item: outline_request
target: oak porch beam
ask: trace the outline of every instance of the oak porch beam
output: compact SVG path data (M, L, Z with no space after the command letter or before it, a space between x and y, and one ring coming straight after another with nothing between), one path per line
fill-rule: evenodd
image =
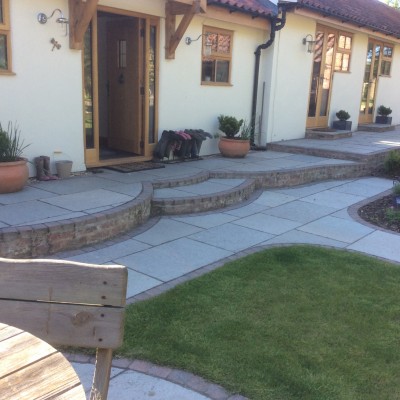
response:
M166 31L166 38L165 55L166 59L175 59L175 52L183 36L195 15L201 12L206 12L207 5L205 0L178 0L174 1L168 0L166 4L166 23L165 27ZM176 15L184 15L177 29L176 27Z
M100 0L87 0L84 2L81 0L68 0L69 8L69 27L70 49L82 49L83 47L84 35L88 27L90 22L94 15L97 9L98 1Z

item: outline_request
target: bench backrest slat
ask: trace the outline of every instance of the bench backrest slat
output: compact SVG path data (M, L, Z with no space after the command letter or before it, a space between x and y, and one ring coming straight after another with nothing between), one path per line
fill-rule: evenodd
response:
M0 258L0 298L7 299L34 301L70 302L74 303L119 306L124 306L126 299L126 288L127 272L126 267L118 265L96 265L54 260L12 260Z

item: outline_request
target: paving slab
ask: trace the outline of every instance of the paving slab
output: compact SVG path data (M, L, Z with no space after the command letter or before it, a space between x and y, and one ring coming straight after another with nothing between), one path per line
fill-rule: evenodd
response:
M384 258L391 261L400 262L400 235L378 230L377 230L362 238L348 247L349 249Z
M341 241L350 244L364 237L373 232L373 229L370 228L357 222L347 220L330 216L327 216L298 228L299 230L335 240Z
M114 261L136 271L165 282L172 280L195 270L201 267L220 260L229 256L233 253L195 240L191 240L189 235L189 238L183 238L170 242L121 258Z
M243 217L251 215L256 213L261 212L269 208L268 206L264 206L260 204L255 204L257 203L253 202L252 203L244 205L245 206L231 208L224 211L224 213L238 217Z
M25 186L22 191L14 193L0 194L0 205L6 205L19 203L28 201L37 200L48 197L54 197L54 193L50 192L46 190L33 187L29 186Z
M70 211L63 208L48 204L46 204L38 200L33 200L35 201L24 202L0 207L0 221L5 224L12 226L31 223L38 220L44 219L48 217L62 216L70 212Z
M67 258L72 261L75 261L87 263L102 264L109 263L113 260L120 258L124 256L138 252L150 248L149 245L142 242L135 240L131 239L129 240L125 240L115 244L105 246L99 249L87 252Z
M218 213L211 213L199 215L192 216L178 217L173 217L174 220L199 227L204 229L208 229L214 227L236 220L238 218L232 215L216 212Z
M318 193L331 188L340 186L348 182L352 182L354 180L341 180L339 181L325 181L311 184L303 185L292 187L288 187L280 189L274 189L273 192L278 193L285 194L297 198L301 198L309 196L313 194Z
M361 196L345 193L343 193L330 189L325 191L321 192L302 198L302 201L304 201L329 207L339 210L349 206L357 203L365 199L365 196Z
M140 234L135 236L135 240L154 246L186 236L188 236L194 233L201 231L201 228L188 224L184 223L168 217L163 217L157 224L146 231Z
M55 206L63 208L70 211L83 211L111 205L119 205L131 201L133 197L103 189L96 189L94 190L89 190L84 192L64 195L50 198L42 199L42 201Z
M292 230L281 235L276 236L273 238L261 244L264 245L275 245L280 244L284 245L297 244L313 244L317 245L333 247L338 248L345 248L347 245L347 243L327 238L322 236L296 230Z
M275 207L267 209L262 212L264 214L282 218L303 223L307 223L322 217L336 212L336 209L329 207L317 204L313 204L299 200L296 200L291 202Z
M276 235L292 230L303 224L301 222L293 221L288 219L275 217L275 216L268 215L261 213L250 215L250 216L239 219L232 223L245 227L250 228L254 230L271 234Z
M190 238L199 242L206 243L217 248L227 250L231 252L237 252L257 245L269 239L273 236L270 234L252 229L232 223L228 223L223 225L215 227L209 229L190 236Z
M296 200L296 197L282 193L267 190L262 193L254 202L256 204L261 205L265 207L274 207Z

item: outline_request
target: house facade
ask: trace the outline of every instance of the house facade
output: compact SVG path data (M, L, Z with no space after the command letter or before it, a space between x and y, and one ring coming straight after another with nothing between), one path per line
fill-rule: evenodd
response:
M262 129L264 142L303 138L307 129L313 129L331 127L337 111L344 109L351 115L352 130L357 130L360 125L374 123L378 106L383 105L392 109L393 124L400 124L399 90L400 85L400 12L377 0L300 0L279 2L279 7L286 11L286 25L276 36L273 46L273 69L264 71L272 85L269 89L269 104L265 111Z
M217 130L217 118L220 113L250 119L254 86L254 50L269 37L271 19L277 15L277 6L268 1L186 0L57 0L2 0L0 19L0 121L5 129L9 121L16 122L26 143L30 144L24 154L31 160L40 155L50 156L53 170L55 161L68 159L73 161L73 171L81 171L87 168L126 162L150 160L155 146L164 130L201 129L214 134ZM207 139L202 145L202 154L217 153L217 139ZM31 165L31 176L36 173Z
M50 156L53 172L55 161L68 159L73 161L73 171L125 162L152 160L154 149L164 130L202 129L213 134L217 132L219 115L224 114L253 121L255 130L255 144L263 147L271 142L305 137L305 130L330 126L338 110L344 109L350 113L354 131L359 125L374 122L377 106L382 104L393 109L393 124L400 124L399 90L400 84L400 19L397 11L376 0L307 0L272 2L267 0L81 0L0 0L0 123L6 128L8 121L18 124L27 147L24 154L30 160L42 155ZM201 155L218 153L217 139L206 139L202 145ZM36 175L32 164L29 174Z

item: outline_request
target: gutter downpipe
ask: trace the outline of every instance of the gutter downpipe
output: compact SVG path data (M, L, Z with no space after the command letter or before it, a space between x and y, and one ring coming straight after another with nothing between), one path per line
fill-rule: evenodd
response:
M285 26L286 20L286 8L283 8L282 13L282 17L280 18L275 17L271 19L271 29L270 36L269 40L265 43L258 46L255 52L255 67L253 87L252 105L251 118L251 129L250 144L253 149L258 149L254 142L255 125L257 105L258 90L259 74L260 64L261 50L266 49L272 45L275 39L275 33L280 30Z

